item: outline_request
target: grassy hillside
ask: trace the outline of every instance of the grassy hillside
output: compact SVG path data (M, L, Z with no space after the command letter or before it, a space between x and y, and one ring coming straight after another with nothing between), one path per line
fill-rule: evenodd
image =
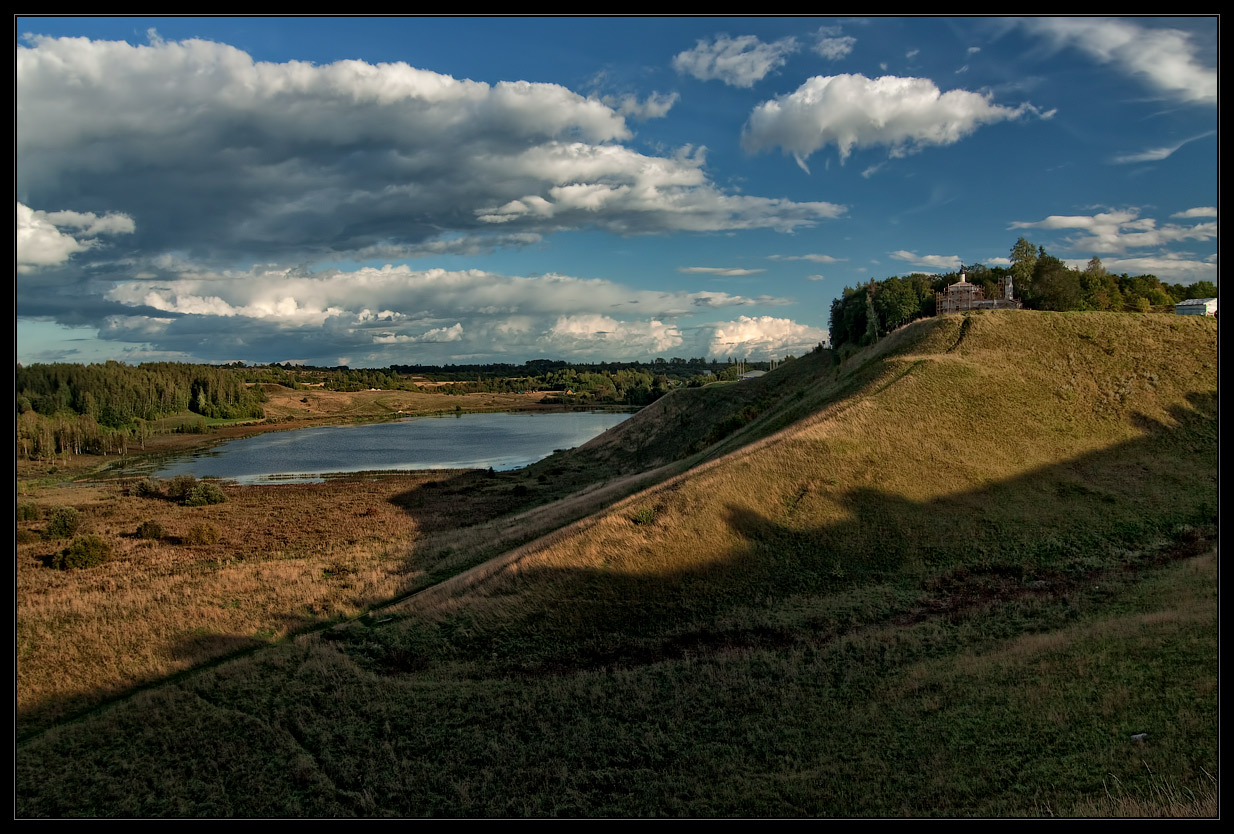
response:
M826 355L805 356L754 382L673 393L595 443L510 477L526 495L588 483L589 493L491 522L492 530L584 518L430 588L367 620L207 669L26 741L17 750L18 815L55 815L1195 815L1216 814L1217 742L1216 671L1217 323L1188 317L1013 312L921 320L833 367ZM637 493L637 472L661 466Z

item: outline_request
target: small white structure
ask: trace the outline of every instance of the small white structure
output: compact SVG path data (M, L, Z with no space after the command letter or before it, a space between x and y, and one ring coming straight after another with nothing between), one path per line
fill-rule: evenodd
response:
M1187 299L1174 305L1176 314L1183 315L1200 315L1216 317L1218 308L1218 298L1209 298Z
M746 380L755 379L764 376L768 371L759 370L755 369L747 372L741 375L740 380Z

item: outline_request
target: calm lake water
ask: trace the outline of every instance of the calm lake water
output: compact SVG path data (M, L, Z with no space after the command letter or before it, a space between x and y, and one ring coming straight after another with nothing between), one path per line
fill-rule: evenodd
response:
M577 447L631 416L627 413L599 412L558 412L554 413L492 413L418 418L378 424L321 427L269 433L233 441L165 463L154 477L168 478L181 474L228 479L244 484L316 482L328 474L378 470L489 468L503 470L523 467L546 457L555 450Z

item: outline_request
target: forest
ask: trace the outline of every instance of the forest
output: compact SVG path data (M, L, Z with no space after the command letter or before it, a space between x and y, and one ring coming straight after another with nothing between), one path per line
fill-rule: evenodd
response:
M265 396L260 388L247 386L243 378L228 367L179 363L144 363L136 367L112 361L100 364L35 364L16 367L17 453L21 459L50 459L58 455L125 453L130 441L144 442L153 430L151 422L183 414L196 415L197 420L179 425L179 430L204 430L205 419L228 420L262 418Z
M1188 298L1217 297L1217 286L1211 281L1200 281L1189 285L1164 283L1153 275L1114 274L1106 270L1098 257L1093 256L1084 270L1074 269L1021 236L1011 250L1009 266L988 267L980 263L960 268L968 281L981 287L986 298L996 298L1000 281L1012 277L1016 297L1028 309L1056 311L1099 311L1148 312L1172 305ZM912 321L935 315L935 295L959 279L959 272L940 274L916 273L870 281L858 287L845 287L842 296L833 301L830 314L830 335L833 348L844 344L863 345Z

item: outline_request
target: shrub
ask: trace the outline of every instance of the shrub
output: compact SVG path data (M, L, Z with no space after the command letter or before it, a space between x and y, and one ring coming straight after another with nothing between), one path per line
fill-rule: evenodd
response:
M141 523L136 530L136 537L143 539L161 539L165 537L166 533L164 529L158 522L152 520L148 520Z
M39 519L40 515L39 508L36 504L28 503L16 504L16 521L34 521Z
M74 507L59 507L52 512L44 535L46 539L68 538L74 535L81 525L81 514Z
M183 543L189 545L209 545L217 543L219 539L219 531L212 525L204 523L200 523L192 526L183 537Z
M198 484L197 479L191 474L173 476L168 483L166 491L166 497L173 501L182 502L186 501L189 495Z
M197 484L188 494L184 501L187 506L201 506L217 504L226 502L227 498L222 489L216 484L208 482L203 482Z
M656 512L653 508L644 508L639 510L631 517L631 521L636 525L647 525L655 522Z
M17 529L15 536L15 544L29 544L41 540L41 538L36 532L23 529Z
M89 568L100 564L108 560L112 554L111 545L102 537L95 535L87 535L74 539L69 546L59 553L52 556L50 566L63 570Z
M144 478L133 485L132 494L137 497L148 498L159 498L163 497L163 490L162 485L158 480L151 478Z

